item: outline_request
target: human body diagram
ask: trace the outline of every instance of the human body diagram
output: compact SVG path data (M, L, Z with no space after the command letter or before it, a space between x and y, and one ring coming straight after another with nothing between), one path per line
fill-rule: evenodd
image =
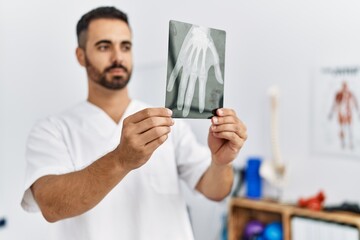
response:
M353 113L355 110L358 116L358 120L360 120L360 111L358 102L356 96L349 89L347 82L343 81L341 89L335 93L333 104L329 116L330 121L336 113L338 123L340 128L339 135L341 146L343 149L349 147L347 148L354 149L352 126L353 120Z

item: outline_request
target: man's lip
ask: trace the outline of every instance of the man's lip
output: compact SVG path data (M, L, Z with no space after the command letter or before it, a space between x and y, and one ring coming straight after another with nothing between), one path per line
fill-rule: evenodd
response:
M108 71L111 73L116 73L114 74L119 73L125 73L126 72L125 69L121 68L114 68Z

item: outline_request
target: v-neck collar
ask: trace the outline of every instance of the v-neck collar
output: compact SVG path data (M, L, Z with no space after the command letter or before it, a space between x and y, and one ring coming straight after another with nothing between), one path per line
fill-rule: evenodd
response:
M130 115L134 106L134 101L132 100L131 99L123 114L121 118L117 124L102 108L101 108L86 100L85 103L85 104L89 110L93 112L96 117L98 117L107 122L107 124L111 124L111 126L117 127L122 126L123 119Z

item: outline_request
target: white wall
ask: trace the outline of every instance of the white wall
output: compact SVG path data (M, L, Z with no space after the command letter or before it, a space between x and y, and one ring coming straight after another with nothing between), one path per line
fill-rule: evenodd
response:
M260 155L270 159L269 103L266 92L269 86L276 84L280 87L281 94L280 109L280 141L283 158L290 163L292 173L285 199L296 199L300 196L314 194L321 188L325 190L328 202L335 202L347 199L360 201L360 193L352 189L353 183L359 180L358 173L360 159L314 154L310 152L311 80L314 67L338 65L358 65L360 61L360 17L358 13L360 9L360 2L353 0L283 1L279 0L233 1L197 1L183 0L180 4L174 1L156 1L142 2L134 0L130 1L118 1L118 6L123 6L130 14L130 20L135 30L135 58L139 64L138 69L158 65L161 80L149 77L140 79L137 88L146 85L146 89L154 85L154 92L164 93L166 72L163 67L166 63L168 20L174 19L227 30L225 78L225 105L235 108L248 127L249 138L239 158L239 162L250 155ZM146 84L149 80L153 85Z
M227 30L227 40L225 76L225 105L235 109L247 125L249 138L237 161L241 165L249 155L259 155L270 158L269 106L266 94L267 88L274 83L281 88L280 117L280 142L283 156L293 170L283 199L295 200L299 197L313 194L324 188L328 204L346 200L360 202L360 193L354 183L359 182L360 159L315 154L310 152L311 69L318 66L351 64L357 66L360 62L360 2L353 0L304 0L300 1L266 0L241 1L187 0L179 1L157 0L150 1L128 0L113 0L114 4L128 13L134 33L135 71L131 84L132 95L160 106L164 105L167 47L168 20L173 19ZM8 220L8 226L0 231L0 239L26 239L30 234L35 239L46 239L46 233L40 233L47 226L39 215L28 215L19 208L25 164L23 155L27 134L36 120L49 114L60 111L85 98L86 94L85 72L76 63L74 54L75 42L75 25L80 15L94 6L112 1L53 1L39 0L29 1L0 1L0 212L0 217L5 216ZM205 202L199 197L190 198L195 216L195 231L198 240L214 239L219 227L219 217L224 205ZM200 141L205 142L207 125L204 120L191 121Z
M39 214L27 214L20 207L24 178L25 165L24 158L27 135L35 121L49 114L58 112L85 98L86 94L86 79L84 71L78 65L75 58L76 39L75 34L75 25L77 21L84 12L106 1L94 0L72 1L22 0L6 1L0 0L0 142L0 218L6 217L8 223L5 229L0 229L0 239L8 240L17 239L36 239L43 240L48 239L46 232L48 226Z

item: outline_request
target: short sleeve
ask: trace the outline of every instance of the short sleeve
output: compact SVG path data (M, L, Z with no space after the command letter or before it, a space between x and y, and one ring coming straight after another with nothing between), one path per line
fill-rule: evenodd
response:
M25 157L26 161L26 169L24 189L24 193L21 204L24 210L31 212L36 212L40 210L36 202L30 189L31 185L38 179L43 176L50 175L57 175L75 171L62 133L63 129L59 120L50 118L46 119L41 121L34 126L29 135L26 148L26 153Z
M210 165L211 161L211 154L209 148L199 143L196 138L189 125L182 120L177 120L173 129L173 138L175 150L176 159L180 178L186 182L190 189L195 190L195 188L200 179Z

